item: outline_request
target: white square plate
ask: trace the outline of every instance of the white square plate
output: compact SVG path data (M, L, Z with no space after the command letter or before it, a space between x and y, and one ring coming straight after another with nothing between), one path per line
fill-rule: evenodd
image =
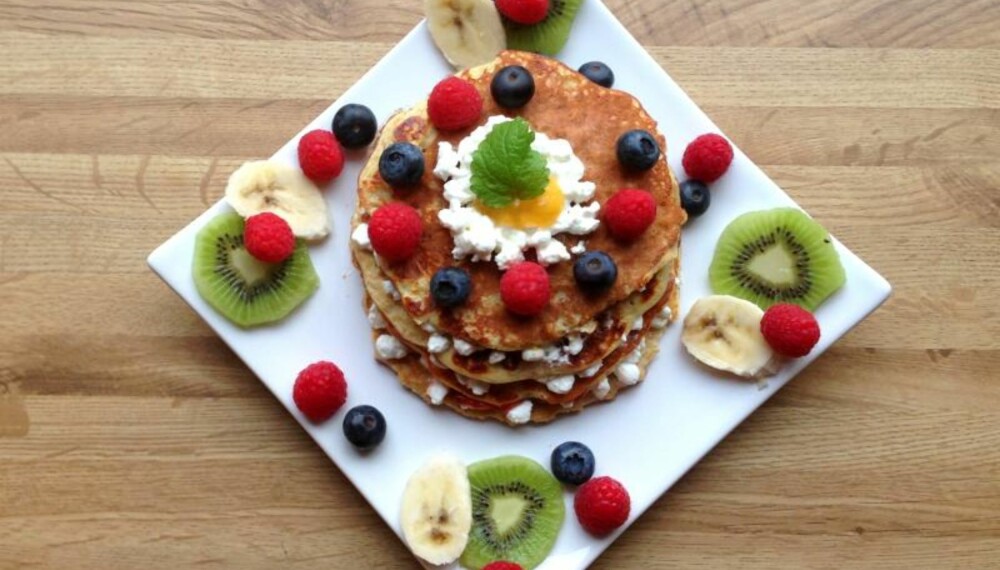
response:
M546 426L514 428L466 419L448 410L432 408L400 386L389 371L375 363L366 317L361 307L362 286L349 258L349 220L355 204L356 179L363 161L354 158L327 192L334 232L325 242L311 247L311 255L322 282L318 292L281 324L243 331L219 315L199 297L191 277L194 235L211 218L229 207L219 202L149 255L149 265L195 309L276 396L398 535L398 505L407 477L434 451L449 451L469 462L504 454L526 455L545 465L554 446L569 439L587 443L596 454L598 474L612 475L626 486L632 497L631 523L741 421L888 297L890 284L838 242L837 247L847 274L847 284L816 311L823 333L819 346L806 358L795 361L762 386L712 375L685 355L679 340L679 322L671 327L644 383L623 393L611 404L597 405ZM679 174L682 149L698 134L720 131L598 0L586 0L581 10L570 40L559 58L574 68L595 58L605 61L616 73L616 87L634 94L658 122L668 141L668 163ZM698 297L710 294L707 271L718 235L735 216L748 211L796 204L737 148L729 173L712 186L715 198L708 214L684 227L681 307L684 312ZM330 127L334 112L348 101L369 105L382 124L396 110L408 107L425 97L437 82L451 72L421 23L354 86L302 131ZM291 400L291 386L300 368L321 358L334 361L344 370L349 382L349 404L326 424L317 427L304 420ZM566 492L567 518L553 551L540 569L563 570L586 568L628 525L603 540L591 537L581 530L572 511L572 494ZM340 425L345 409L364 403L376 405L388 419L388 434L381 447L366 456L358 453L344 440ZM296 136L275 154L273 159L296 165Z

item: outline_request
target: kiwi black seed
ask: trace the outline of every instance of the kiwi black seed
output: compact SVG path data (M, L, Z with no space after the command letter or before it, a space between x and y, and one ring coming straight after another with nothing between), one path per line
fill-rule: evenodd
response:
M461 558L461 565L471 570L478 570L493 561L502 560L518 563L524 570L533 569L546 558L554 545L565 516L561 485L546 469L536 462L520 456L504 456L471 464L468 469L472 496L473 522L468 544Z
M715 293L732 295L751 301L765 309L776 303L794 303L812 311L845 282L846 276L838 255L825 229L801 211L793 208L779 208L740 215L724 229L719 239L709 272L711 286Z
M196 235L193 274L196 287L203 298L221 314L239 326L248 327L281 320L312 294L318 286L319 280L308 254L307 246L300 240L291 256L283 262L274 264L259 261L248 253L243 244L244 220L237 213L224 213L209 221Z
M548 13L542 21L533 25L520 25L504 18L507 40L507 45L509 49L533 52L551 56L557 55L567 42L572 26L583 0L550 0Z

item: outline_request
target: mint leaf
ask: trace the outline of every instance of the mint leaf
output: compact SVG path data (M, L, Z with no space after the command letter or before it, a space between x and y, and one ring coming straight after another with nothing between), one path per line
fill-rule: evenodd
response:
M525 200L542 195L549 180L549 173L545 158L530 147L536 136L525 119L518 118L513 120L495 125L491 131L473 154L471 166L471 190L483 204L489 207L505 207L517 199Z

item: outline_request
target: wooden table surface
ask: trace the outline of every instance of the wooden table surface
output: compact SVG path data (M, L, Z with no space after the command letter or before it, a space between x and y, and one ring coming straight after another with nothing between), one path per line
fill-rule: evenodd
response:
M146 254L220 197L227 174L244 160L268 156L352 84L422 17L419 0L135 0L0 0L0 490L0 568L64 569L293 568L417 568L407 551L345 479L235 356L144 264ZM668 493L595 564L594 568L775 569L1000 568L1000 313L1000 3L995 0L704 0L611 0L612 10L731 138L802 205L895 285L893 298L755 414Z

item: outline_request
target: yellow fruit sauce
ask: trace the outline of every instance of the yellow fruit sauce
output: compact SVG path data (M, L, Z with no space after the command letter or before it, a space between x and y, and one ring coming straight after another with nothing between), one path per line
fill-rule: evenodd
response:
M528 200L516 200L509 206L498 208L487 207L477 201L475 205L476 209L490 218L499 226L521 229L534 228L547 228L553 225L564 208L564 196L558 183L554 177L551 178L542 195Z

